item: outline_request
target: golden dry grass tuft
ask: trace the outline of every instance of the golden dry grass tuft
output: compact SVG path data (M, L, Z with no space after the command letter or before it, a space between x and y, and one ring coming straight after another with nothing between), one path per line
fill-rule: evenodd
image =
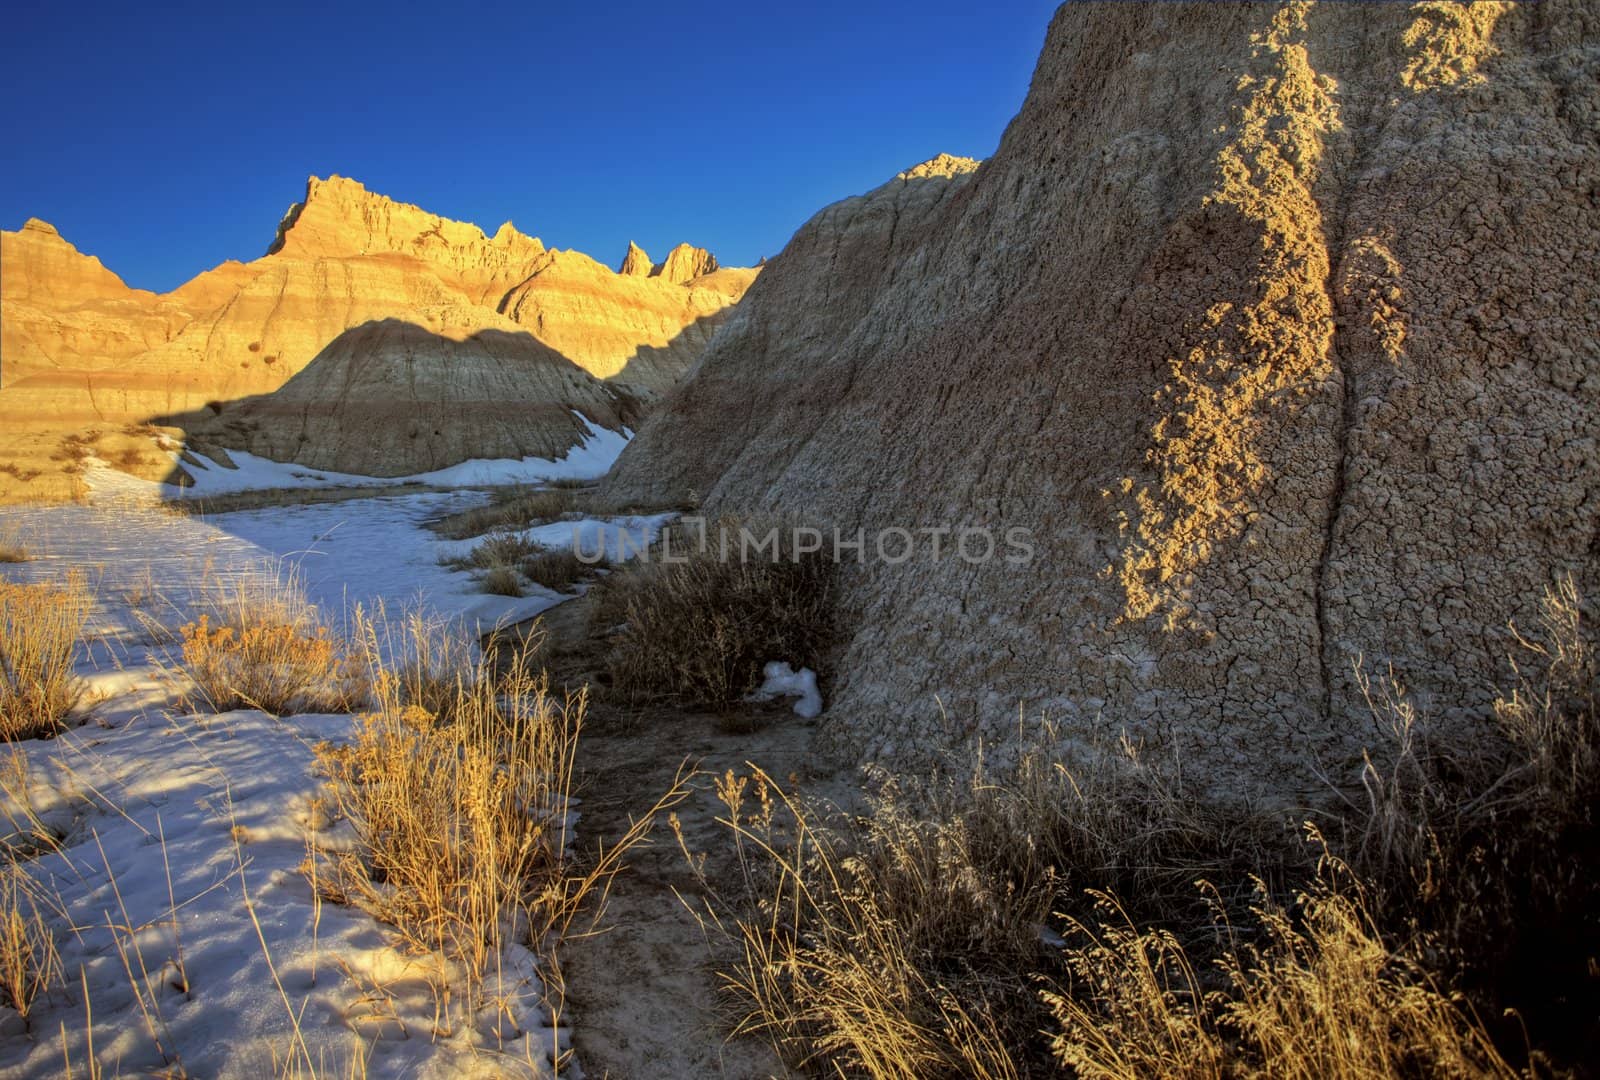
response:
M465 643L449 643L449 627L417 620L401 634L421 653L390 669L378 665L375 711L365 715L352 745L320 748L319 757L330 779L329 808L334 818L351 823L359 840L357 851L314 856L310 867L320 893L358 904L396 929L411 952L436 957L451 967L468 1015L493 998L502 950L513 940L546 953L565 935L587 902L604 895L626 852L647 833L656 815L688 794L682 781L620 841L581 867L571 849L569 807L577 742L588 703L585 693L556 695L534 661L539 642L530 640L460 668ZM376 660L382 631L369 621L363 628Z
M193 688L184 703L218 712L253 707L278 716L298 712L351 712L364 706L370 698L371 677L365 653L324 626L317 608L306 602L292 577L279 580L246 580L225 589L206 614L180 628L182 666Z
M484 593L512 597L520 597L524 595L521 578L517 570L511 567L502 566L493 568L483 575L481 586Z
M61 963L51 928L35 895L36 886L17 864L7 859L0 863L0 1003L16 1011L26 1024L34 1000L45 990L59 982L62 975Z
M74 671L74 650L93 601L83 573L74 571L60 584L21 584L0 580L0 737L8 741L47 736L57 732L82 696L82 685Z
M447 720L407 702L397 680L379 677L379 710L363 717L361 731L346 752L326 752L336 813L353 824L364 842L360 863L345 859L334 866L340 887L381 919L395 926L418 952L442 952L464 964L473 978L481 980L498 954L507 919L536 897L546 878L560 870L568 842L566 808L574 751L585 705L583 697L557 701L519 655L501 677L483 668L472 682L461 685Z
M1114 896L1096 892L1096 925L1073 919L1065 955L1070 974L1066 988L1041 993L1059 1026L1050 1043L1059 1063L1086 1080L1128 1080L1155 1075L1214 1080L1230 1077L1377 1080L1410 1076L1516 1077L1471 1009L1443 990L1412 958L1385 944L1368 895L1339 859L1325 855L1311 883L1288 907L1265 897L1251 909L1248 924L1236 933L1218 913L1224 937L1215 966L1227 977L1224 987L1206 992L1197 969L1174 933L1137 927Z

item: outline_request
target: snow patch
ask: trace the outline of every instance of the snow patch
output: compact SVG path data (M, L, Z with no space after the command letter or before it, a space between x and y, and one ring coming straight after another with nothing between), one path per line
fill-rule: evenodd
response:
M628 428L618 432L596 426L577 411L572 412L586 432L581 441L558 459L527 457L520 459L473 459L437 470L398 477L378 477L314 469L293 463L278 462L243 451L228 451L236 467L232 469L191 449L185 462L173 453L173 465L180 466L194 478L193 487L177 488L151 481L139 481L110 469L94 469L88 477L92 492L128 495L134 487L170 498L195 498L255 490L357 486L390 486L420 484L443 487L482 486L545 482L560 479L588 480L604 476L633 436Z
M823 707L823 701L818 687L815 673L810 668L802 668L796 673L788 662L774 661L766 664L763 670L764 684L747 699L757 703L770 701L780 697L797 697L793 707L794 713L802 718L811 719L819 715Z

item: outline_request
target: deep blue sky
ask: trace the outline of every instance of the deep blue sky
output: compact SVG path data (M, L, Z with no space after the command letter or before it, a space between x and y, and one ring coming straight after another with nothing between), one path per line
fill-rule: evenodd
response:
M134 286L164 291L225 259L263 255L282 211L302 196L307 175L347 174L386 195L493 230L505 218L554 246L577 248L614 265L633 238L657 258L682 239L709 247L726 263L747 264L778 251L804 219L830 201L863 191L939 151L986 157L1021 104L1055 4L1052 0L856 2L773 5L762 2L491 4L286 4L51 4L25 0L7 16L7 59L0 67L0 133L8 160L0 168L0 228L15 229L29 216L44 218Z

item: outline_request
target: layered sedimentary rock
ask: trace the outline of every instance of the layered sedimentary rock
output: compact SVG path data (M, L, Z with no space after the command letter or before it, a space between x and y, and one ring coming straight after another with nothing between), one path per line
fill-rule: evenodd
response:
M1600 45L1600 14L1572 0L1531 4L1067 4L1056 13L1028 98L993 158L972 174L938 165L821 212L768 267L711 348L620 459L609 487L619 498L697 490L711 513L791 513L853 533L889 528L954 529L936 560L926 533L912 562L846 567L844 643L829 730L847 750L900 757L943 743L1006 745L1020 708L1064 721L1068 732L1125 728L1220 785L1291 787L1314 760L1335 773L1372 731L1353 666L1400 675L1429 715L1472 731L1506 677L1510 622L1532 629L1541 592L1560 574L1600 596ZM961 528L993 530L1001 546L993 559L973 540L967 562L952 551ZM1004 529L1028 529L1032 563L1007 563Z
M677 284L663 277L622 276L580 252L556 251L543 255L528 278L506 294L499 311L599 378L611 380L644 399L652 401L680 378L757 274L745 269L720 271Z
M344 437L320 447L316 439L336 434L331 425L305 424L279 432L272 425L305 411L295 395L279 410L260 401L326 353L336 370L418 370L433 358L460 371L521 358L538 371L525 379L486 379L483 386L520 393L583 386L573 399L508 398L506 406L524 405L523 431L511 436L505 409L473 412L438 379L394 383L390 390L411 409L421 385L460 428L430 441L385 443L378 471L395 475L439 466L441 456L490 457L493 447L572 446L583 430L570 419L575 407L608 424L616 422L595 379L615 381L616 398L634 407L657 396L686 370L725 309L736 303L755 271L721 272L702 282L617 275L579 253L551 251L507 222L494 235L367 191L352 179L309 180L305 199L288 211L266 256L249 263L227 262L163 296L128 288L94 258L80 254L46 224L32 221L19 233L0 233L4 278L0 301L4 362L0 420L14 431L43 422L60 429L157 421L195 431L213 443L249 432L246 448L345 471L360 472L375 459ZM400 321L411 324L423 337L367 332L345 336L348 330ZM497 339L493 350L467 345L477 330L524 337L519 343ZM249 401L250 424L224 424L216 417ZM571 366L570 377L548 378L552 356ZM373 418L386 415L377 398L363 398ZM428 350L412 344L433 338L452 343ZM382 345L367 366L355 352ZM321 375L308 385L333 385ZM715 266L709 256L689 263Z
M409 321L390 319L367 323L339 334L313 361L276 392L235 406L200 429L204 441L317 468L382 476L421 473L475 458L559 458L587 435L590 427L620 430L637 420L638 404L630 395L596 378L518 327L446 326L430 329Z
M0 386L7 386L29 375L88 365L106 366L167 340L196 313L193 298L163 298L147 291L130 289L95 257L82 254L47 223L30 218L18 232L0 232L0 299L5 317L0 320Z

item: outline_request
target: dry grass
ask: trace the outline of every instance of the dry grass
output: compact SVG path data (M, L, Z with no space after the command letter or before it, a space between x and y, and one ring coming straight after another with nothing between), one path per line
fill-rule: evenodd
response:
M766 774L725 778L719 788L743 875L744 897L710 896L708 920L732 945L720 970L735 1006L737 1033L763 1035L796 1068L833 1074L899 1078L1051 1075L1060 1067L1094 1078L1193 1077L1379 1078L1413 1076L1505 1077L1514 1075L1471 1010L1440 989L1413 957L1386 942L1368 897L1339 860L1325 856L1307 888L1283 905L1257 878L1249 907L1212 888L1165 895L1169 877L1185 855L1153 826L1179 805L1158 792L1156 811L1104 810L1065 783L1052 797L1026 779L1065 773L1034 756L1003 785L981 777L909 800L890 787L874 797L866 815L835 822L787 795ZM1174 930L1136 920L1114 893L1081 886L1099 875L1152 885L1139 907L1166 915ZM1187 853L1197 874L1226 864L1196 848Z
M497 530L489 535L480 543L473 548L468 561L471 566L481 569L490 570L515 567L524 559L540 551L539 547L516 532L507 530Z
M598 591L597 625L619 627L612 637L606 663L616 688L637 698L660 698L727 711L760 686L763 665L777 659L824 674L826 651L833 637L833 564L820 553L797 556L784 549L776 559L764 555L742 562L736 550L727 561L711 550L688 554L683 562L650 562L631 565L608 576Z
M23 542L20 525L13 523L0 525L0 564L13 564L31 561L33 556Z
M1330 1077L1373 1080L1412 1076L1516 1077L1472 1012L1442 990L1412 959L1385 944L1368 896L1339 859L1325 856L1310 887L1296 896L1292 909L1267 898L1251 909L1250 925L1237 935L1230 930L1216 962L1228 984L1207 994L1182 944L1171 932L1138 929L1114 897L1097 893L1098 925L1073 921L1067 953L1071 990L1043 992L1060 1028L1050 1041L1057 1060L1078 1076L1098 1080L1128 1080L1155 1075L1214 1080L1235 1076L1314 1080Z
M366 844L362 864L342 863L337 868L343 888L379 917L397 927L418 952L442 952L465 963L472 975L480 979L497 953L506 918L538 893L541 881L560 869L567 844L566 795L570 787L572 760L585 706L583 697L557 701L519 655L499 680L485 668L472 683L461 686L449 719L443 720L418 706L403 704L400 687L380 677L381 708L363 718L361 731L347 753L327 753L337 814L353 823Z
M517 570L505 566L493 568L484 574L481 580L482 591L489 594L513 597L520 597L524 595L521 578Z
M1600 737L1593 664L1574 587L1563 581L1547 595L1539 627L1520 634L1515 684L1494 709L1504 740L1455 758L1433 747L1429 724L1393 678L1366 686L1385 741L1368 753L1362 788L1306 844L1287 830L1296 819L1211 808L1124 743L1119 753L1073 756L1047 727L1004 773L883 784L861 816L833 818L784 794L764 773L722 781L728 831L742 872L734 896L703 879L708 924L723 931L721 964L739 1032L765 1036L795 1067L829 1074L901 1077L1049 1075L1063 1068L1083 1077L1292 1078L1511 1077L1510 1053L1541 1075L1586 1061L1597 1029L1592 958L1600 954L1600 887L1593 872L1600 787Z
M432 527L445 538L461 540L480 536L495 530L518 530L559 520L578 506L579 496L574 489L581 484L558 483L542 488L511 487L495 492L489 505L455 513L435 522Z
M92 602L83 574L74 570L62 584L23 585L0 580L0 737L8 741L47 736L58 730L81 698L82 686L74 671L74 650Z
M191 495L168 500L163 506L175 512L204 517L210 515L272 507L327 504L358 499L398 497L441 490L431 485L406 483L398 485L375 485L336 487L275 488L199 496Z
M1361 791L1327 829L1362 879L1372 884L1386 925L1413 937L1430 967L1469 992L1486 1018L1515 1007L1522 1021L1502 1026L1502 1037L1513 1042L1529 1037L1558 1058L1580 1054L1600 1036L1592 957L1600 957L1600 879L1592 872L1600 837L1600 715L1596 707L1596 669L1575 585L1565 578L1547 591L1537 627L1513 631L1517 645L1512 686L1494 708L1500 736L1459 750L1435 738L1429 718L1419 712L1395 678L1365 684L1383 737L1368 755Z
M557 591L565 591L578 582L593 575L602 564L596 561L584 562L573 551L564 548L538 552L522 560L519 568L525 577L536 584Z
M707 886L710 918L736 945L723 971L737 1011L736 1030L765 1035L791 1063L830 1072L897 1077L1034 1074L1055 1068L1042 1032L1052 1021L1037 980L1062 976L1067 960L1049 943L1087 887L1114 881L1139 895L1144 906L1205 916L1207 908L1192 887L1198 869L1231 874L1264 840L1252 834L1253 820L1203 815L1164 770L1146 764L1130 747L1085 756L1081 771L1071 771L1045 748L1057 743L1047 728L1015 767L998 774L979 769L959 778L882 784L862 816L836 820L789 797L759 770L752 779L725 778L721 787L741 871L740 895L726 897Z
M225 592L209 613L180 628L182 666L194 690L185 696L185 704L219 712L253 707L278 716L298 712L350 712L364 706L370 697L370 674L364 653L331 632L321 621L320 613L304 599L292 577L281 581L241 583Z
M45 990L58 983L62 976L61 962L49 924L34 893L37 887L17 864L8 859L0 863L0 1003L16 1011L26 1024L34 1000Z
M428 664L426 655L377 677L377 710L363 717L355 743L343 748L323 747L320 756L331 780L330 810L353 825L360 840L358 853L335 855L326 867L311 866L320 893L353 901L396 929L411 952L437 957L450 967L468 1016L493 999L503 948L515 941L546 952L568 931L583 905L594 896L603 898L626 850L644 836L657 813L688 794L682 782L627 837L580 870L570 849L569 810L575 752L588 701L583 693L557 697L534 666L535 640L496 658L480 659L447 693L447 707L436 713L417 704L418 667L452 668L466 645L441 646L451 659ZM368 644L375 649L379 640L370 622ZM424 633L420 622L407 636Z

